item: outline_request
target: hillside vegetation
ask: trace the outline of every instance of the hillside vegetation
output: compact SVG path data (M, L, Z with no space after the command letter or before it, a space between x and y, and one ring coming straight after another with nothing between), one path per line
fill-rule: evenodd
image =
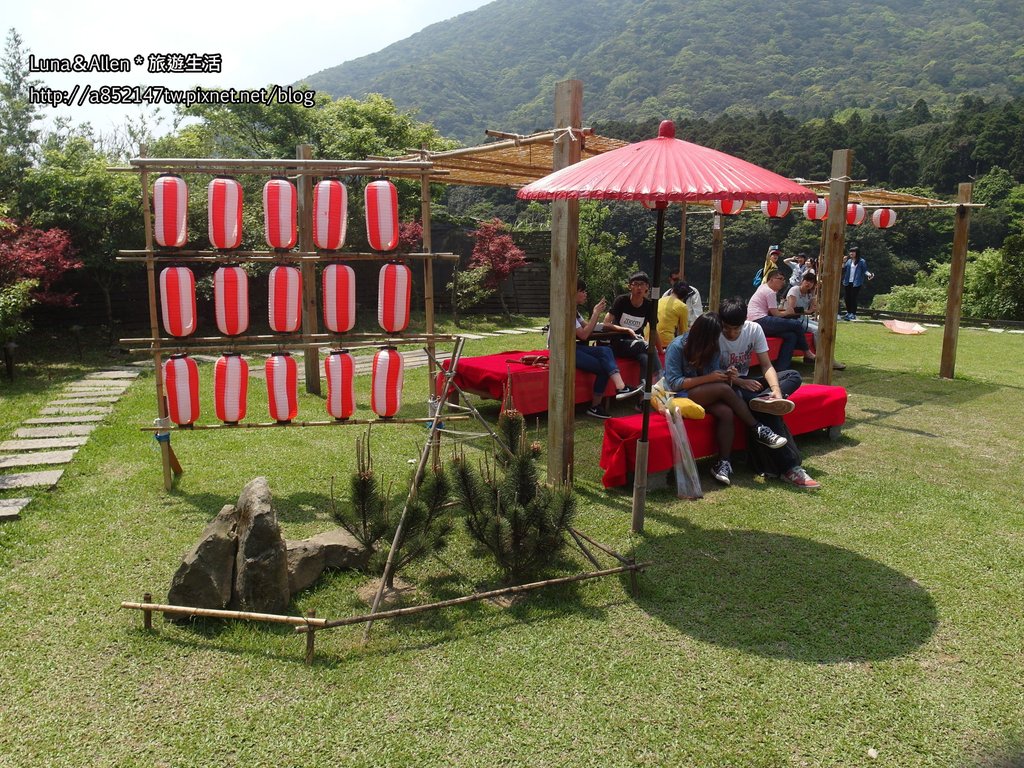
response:
M414 108L445 135L476 142L486 127L527 132L550 124L553 83L571 76L584 81L586 120L642 120L674 115L686 117L714 116L726 110L745 112L780 110L805 119L857 106L885 112L908 107L921 98L941 112L966 92L992 100L1024 95L1024 49L1019 32L1024 25L1024 5L1017 0L930 0L864 0L852 3L806 0L782 3L645 0L496 0L480 9L431 26L380 51L309 76L308 83L337 97L379 92L393 99L400 108Z

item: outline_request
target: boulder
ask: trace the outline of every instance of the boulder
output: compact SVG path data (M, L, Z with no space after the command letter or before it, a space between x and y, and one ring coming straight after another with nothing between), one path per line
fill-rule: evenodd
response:
M205 528L200 539L186 555L174 576L168 594L168 604L206 608L223 609L231 602L236 554L238 516L233 505L225 505L220 512ZM167 615L169 620L187 621L189 617Z
M238 517L238 547L235 562L234 594L231 607L244 611L282 614L287 612L290 596L288 581L287 550L271 502L270 490L265 477L258 477L248 483L243 489L236 506Z
M325 569L360 569L365 567L370 554L362 544L343 528L338 528L307 539L287 542L287 550L289 589L292 595L311 586L315 583Z

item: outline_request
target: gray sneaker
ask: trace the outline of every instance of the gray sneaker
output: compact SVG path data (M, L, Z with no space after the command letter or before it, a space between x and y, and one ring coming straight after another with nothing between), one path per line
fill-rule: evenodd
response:
M731 485L731 475L733 471L730 461L720 460L712 467L712 475L716 481L727 486Z
M764 424L758 424L755 430L756 439L761 443L772 449L777 449L783 447L788 443L788 439L777 434Z
M748 403L750 410L780 416L787 414L793 411L795 407L793 401L783 398L774 398L763 396L752 398Z

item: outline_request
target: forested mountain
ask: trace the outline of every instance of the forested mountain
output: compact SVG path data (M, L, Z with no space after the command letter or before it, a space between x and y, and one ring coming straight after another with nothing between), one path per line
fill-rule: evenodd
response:
M1024 95L1024 4L1019 0L794 0L780 3L747 0L725 3L710 0L496 0L482 8L431 26L380 51L309 76L308 83L335 96L382 92L402 108L417 108L419 118L434 123L442 133L470 142L480 141L484 127L524 132L550 127L554 83L571 76L584 81L586 122L715 116L726 110L750 113L777 110L804 119L858 107L884 112L909 107L921 98L940 113L965 92L991 100Z

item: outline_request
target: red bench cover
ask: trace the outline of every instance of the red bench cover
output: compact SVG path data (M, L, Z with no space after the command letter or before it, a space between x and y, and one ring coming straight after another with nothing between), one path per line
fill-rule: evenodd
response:
M797 407L783 418L791 432L797 435L844 424L847 393L843 387L812 384L803 384L791 397ZM636 446L641 433L642 414L606 420L600 465L605 471L601 481L606 488L625 484L629 473L634 470ZM652 411L649 428L648 473L667 471L672 468L671 438L664 415ZM709 415L702 419L685 419L684 423L694 457L698 459L716 455L717 449L714 438L713 417ZM746 448L746 429L737 429L733 445L734 449Z

